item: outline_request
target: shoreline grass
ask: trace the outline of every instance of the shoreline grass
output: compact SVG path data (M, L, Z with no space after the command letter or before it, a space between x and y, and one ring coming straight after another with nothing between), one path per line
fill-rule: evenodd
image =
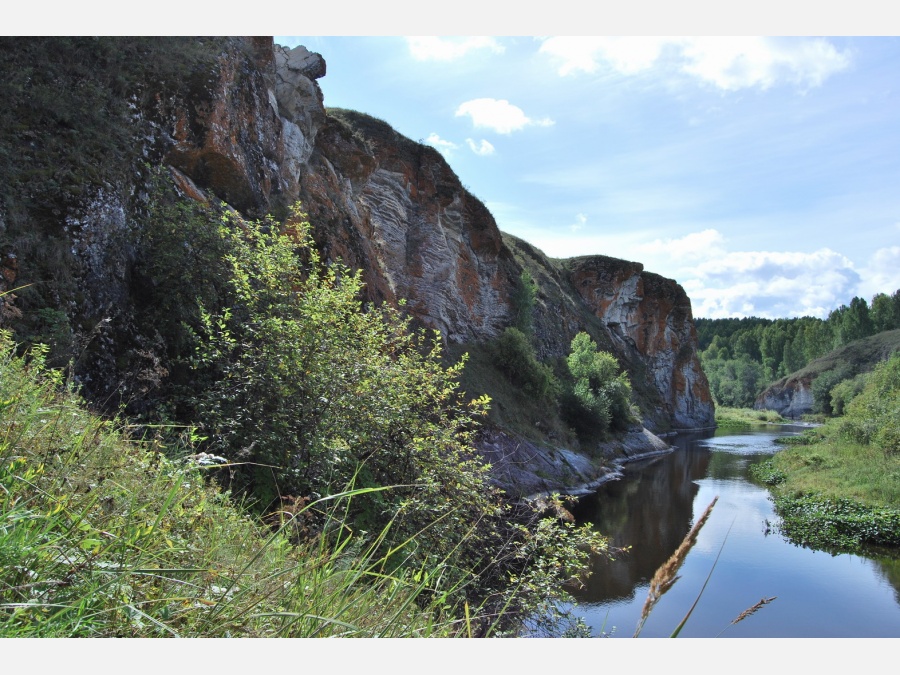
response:
M834 420L824 426L809 430L802 435L781 439L784 448L770 459L753 467L751 472L755 479L768 487L773 496L781 532L795 543L834 552L861 552L874 547L894 558L900 555L900 457L875 446L856 443L841 437L838 431L840 420Z
M169 460L148 444L126 439L119 425L89 414L74 394L59 394L60 376L44 369L40 350L29 361L13 356L7 339L0 339L0 476L0 637L172 637L353 636L374 637L453 636L465 632L465 621L445 615L441 605L440 562L426 570L406 571L386 567L375 553L381 537L363 538L336 527L302 544L290 541L291 517L275 532L231 502L229 496L206 480L203 467L189 461ZM343 504L363 490L336 495L304 508L330 511L338 520Z
M717 427L729 429L750 429L753 425L768 424L787 424L791 422L774 411L768 410L757 410L746 408L736 408L721 406L717 406L715 417Z

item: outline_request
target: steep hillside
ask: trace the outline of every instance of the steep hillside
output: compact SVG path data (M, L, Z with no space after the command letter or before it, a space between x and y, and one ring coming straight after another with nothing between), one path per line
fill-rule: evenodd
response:
M811 362L800 370L775 382L759 395L754 405L756 409L774 410L783 416L795 418L814 412L830 412L816 409L816 392L822 399L834 385L844 380L849 380L860 374L872 371L877 364L890 358L891 354L900 350L900 330L892 330L851 342ZM816 391L816 381L822 392Z
M563 358L575 333L586 331L628 370L645 426L656 432L713 425L713 406L699 362L689 300L678 283L644 271L641 264L597 256L555 262L524 242L502 234L489 210L466 190L438 152L397 134L387 123L359 113L326 109L316 80L327 73L324 58L301 47L286 51L267 38L150 39L86 38L46 39L5 38L0 43L0 90L6 103L0 115L0 293L0 323L14 329L20 340L51 342L56 364L70 363L87 396L106 408L147 415L164 404L170 414L179 414L179 389L192 385L183 365L191 354L183 330L193 320L186 308L199 296L214 306L222 283L214 240L207 236L217 211L233 209L248 217L284 216L294 200L301 199L323 256L361 270L369 302L396 304L403 300L417 324L439 330L449 346L482 345L512 323L513 299L523 269L529 269L539 288L533 319L535 343L541 359Z

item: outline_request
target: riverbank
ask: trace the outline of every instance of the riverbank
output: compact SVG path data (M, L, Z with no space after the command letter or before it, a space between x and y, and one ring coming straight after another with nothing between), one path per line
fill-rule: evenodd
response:
M765 424L786 424L790 422L774 411L766 410L755 410L747 408L735 408L718 406L715 417L717 428L728 429L749 429L752 425Z
M799 543L831 550L855 551L868 546L889 546L900 556L900 354L896 354L887 361L881 363L867 376L862 390L847 403L844 416L827 420L824 424L793 438L783 439L786 449L756 469L756 478L769 486L773 493L783 533Z
M636 427L599 445L588 455L560 447L549 447L516 437L498 429L485 429L480 436L477 445L484 461L490 463L492 481L510 495L531 499L556 493L577 496L588 494L604 483L621 477L621 464L671 452L673 446L643 427Z
M857 552L868 547L889 547L895 549L894 555L900 556L900 458L877 447L851 442L839 436L836 422L808 430L801 435L782 439L784 448L771 459L754 468L754 477L767 486L772 494L782 533L798 544L833 551Z

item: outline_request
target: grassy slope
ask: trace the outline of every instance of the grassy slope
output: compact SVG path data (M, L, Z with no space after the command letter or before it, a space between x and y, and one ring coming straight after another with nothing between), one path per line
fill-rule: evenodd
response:
M812 361L803 368L771 384L769 388L783 386L790 381L812 381L825 372L841 368L846 369L848 379L859 373L871 371L877 363L886 360L894 351L900 351L900 330L891 330L849 343L819 358Z
M383 570L353 538L320 537L298 547L290 544L292 525L304 523L303 513L277 533L250 517L204 479L204 469L189 462L168 460L151 444L127 440L122 429L86 412L75 395L58 395L59 379L42 372L38 360L30 365L12 355L8 336L0 332L0 637L44 636L187 636L191 637L356 635L363 636L449 635L456 631L452 622L438 622L439 610L421 611L412 600L432 581L427 577L420 583L382 575ZM337 501L317 505L318 509L340 514Z

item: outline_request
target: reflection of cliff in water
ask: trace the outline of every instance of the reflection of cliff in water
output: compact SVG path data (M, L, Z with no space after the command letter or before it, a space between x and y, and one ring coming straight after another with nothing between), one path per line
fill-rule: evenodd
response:
M693 501L700 487L694 482L707 476L711 452L701 449L683 450L690 441L712 435L708 433L679 438L679 448L672 455L625 466L625 478L602 485L596 494L584 499L573 511L580 522L592 522L597 530L609 537L611 549L632 546L628 552L617 554L615 562L600 558L595 560L584 588L569 590L578 602L585 603L633 598L636 586L648 583L659 566L667 560L681 542L693 523Z

